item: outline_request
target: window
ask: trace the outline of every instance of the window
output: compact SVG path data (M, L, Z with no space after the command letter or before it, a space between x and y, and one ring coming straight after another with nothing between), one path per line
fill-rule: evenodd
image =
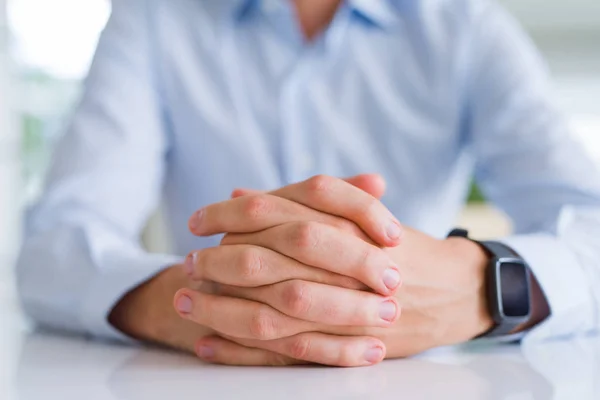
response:
M80 83L86 74L100 33L110 13L110 1L103 0L8 0L8 24L10 32L10 50L16 65L16 97L14 106L19 116L19 125L22 137L23 163L26 200L31 200L37 196L53 144L63 130L70 111L79 94Z

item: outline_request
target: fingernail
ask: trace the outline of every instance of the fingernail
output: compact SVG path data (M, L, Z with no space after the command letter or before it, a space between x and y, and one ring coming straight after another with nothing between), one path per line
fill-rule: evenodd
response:
M203 345L197 348L197 356L203 359L210 359L214 357L215 355L215 351L210 347Z
M190 220L189 224L192 231L197 231L200 229L202 220L204 213L204 209L201 209L195 213Z
M191 253L186 257L184 265L186 274L188 275L192 275L194 271L195 266L197 257L197 252L192 252L194 253Z
M393 221L388 224L386 232L389 239L393 240L397 240L401 237L402 231L402 230L398 223L394 221Z
M395 304L396 303L390 302L392 301L388 301L381 304L379 310L379 314L380 318L386 321L390 322L394 320L396 316L397 312L397 308Z
M370 364L372 364L377 363L381 361L383 357L383 349L380 347L375 347L368 349L365 353L365 360Z
M177 300L176 303L176 307L178 311L184 314L188 314L191 313L192 309L192 302L191 298L185 295L181 295Z
M389 268L384 272L383 277L383 281L385 286L390 290L395 290L399 285L401 280L399 272L395 269L393 268Z

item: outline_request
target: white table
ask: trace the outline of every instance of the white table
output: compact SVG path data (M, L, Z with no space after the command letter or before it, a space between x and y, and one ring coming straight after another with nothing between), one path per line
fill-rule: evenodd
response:
M223 399L403 399L455 399L459 400L502 399L510 400L535 399L600 400L600 337L570 342L560 342L522 349L514 345L491 347L481 345L438 350L414 359L387 361L378 366L368 368L342 369L315 367L271 368L237 368L206 365L192 357L159 349L127 347L32 330L13 303L4 299L0 304L0 400L152 400Z

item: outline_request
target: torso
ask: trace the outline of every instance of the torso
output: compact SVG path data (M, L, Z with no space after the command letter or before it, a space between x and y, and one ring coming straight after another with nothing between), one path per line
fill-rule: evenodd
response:
M172 226L185 227L188 216L200 206L225 199L235 187L275 188L321 173L344 176L367 172L380 172L388 181L388 192L384 201L403 222L439 237L451 226L464 198L470 175L470 159L465 155L461 127L461 105L454 56L448 49L442 54L427 46L427 32L414 31L418 26L401 20L393 33L371 27L358 20L336 17L327 32L311 46L299 45L294 35L261 16L239 23L233 30L213 19L199 1L174 0L160 4L155 23L169 33L168 38L157 32L160 61L159 75L164 92L168 133L171 143L171 166L167 178L167 204ZM178 187L197 187L196 195L191 198L178 197ZM181 253L199 244L191 239L177 244ZM443 200L445 209L436 214L434 210ZM441 57L448 59L443 64L434 59Z

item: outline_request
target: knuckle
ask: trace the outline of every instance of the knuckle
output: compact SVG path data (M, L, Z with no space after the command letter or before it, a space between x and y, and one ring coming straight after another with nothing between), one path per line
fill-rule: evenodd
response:
M274 317L265 307L261 307L254 315L250 324L250 332L253 338L264 341L276 339L276 326Z
M291 240L293 245L301 249L311 249L317 247L319 242L319 232L322 226L318 223L310 221L305 222L300 222L296 224L293 230Z
M283 299L285 307L294 315L303 315L307 314L311 306L311 301L307 284L298 280L292 280L287 285L283 292Z
M256 195L248 197L244 205L243 212L244 216L252 220L259 220L261 219L270 212L271 203L267 195Z
M289 346L289 353L292 358L302 360L306 360L310 353L312 344L311 340L306 336L302 335L292 339Z
M256 279L260 275L263 270L264 265L263 261L262 256L259 249L250 247L243 249L240 255L240 262L239 266L240 270L240 275L245 279Z
M318 196L330 190L333 184L335 178L325 175L317 175L307 180L307 187L310 194Z

